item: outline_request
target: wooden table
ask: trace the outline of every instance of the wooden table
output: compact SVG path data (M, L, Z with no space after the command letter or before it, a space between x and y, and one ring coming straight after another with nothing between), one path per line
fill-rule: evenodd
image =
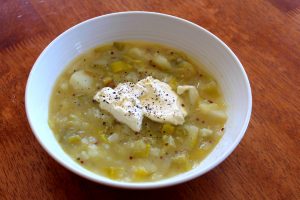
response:
M34 0L0 0L0 157L0 199L119 199L123 198L142 199L300 199L300 142L299 138L300 118L300 1L294 0L193 0L184 1L176 0L104 0L100 1ZM238 147L227 160L210 172L192 181L176 186L162 189L146 191L132 191L109 188L86 180L68 171L53 160L41 147L33 135L27 121L24 106L24 92L27 78L32 66L40 53L54 38L68 28L80 22L93 17L108 13L127 10L143 10L161 12L178 16L194 22L214 33L229 45L243 63L251 82L253 95L253 110L250 125L244 138Z

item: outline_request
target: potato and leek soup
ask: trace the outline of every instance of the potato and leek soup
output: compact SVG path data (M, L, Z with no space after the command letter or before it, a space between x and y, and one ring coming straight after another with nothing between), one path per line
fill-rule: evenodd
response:
M227 119L225 102L219 86L216 80L204 71L203 67L189 58L186 54L175 49L158 44L138 41L118 41L94 48L81 55L69 64L56 81L51 97L49 113L49 125L62 148L76 162L83 167L93 172L115 180L129 182L145 182L163 179L185 172L197 166L212 150L223 135L225 123Z

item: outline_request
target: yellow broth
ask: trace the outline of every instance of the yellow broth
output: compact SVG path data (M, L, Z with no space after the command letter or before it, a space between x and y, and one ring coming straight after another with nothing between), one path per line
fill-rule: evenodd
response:
M94 172L108 177L112 179L129 182L154 181L170 177L189 170L198 165L212 150L223 135L224 127L227 118L226 113L226 106L220 89L216 81L210 75L206 73L201 65L192 61L185 53L162 45L145 42L121 41L99 46L81 55L69 64L57 80L51 96L49 116L49 125L53 131L59 143L67 154L84 167ZM183 125L175 125L158 123L144 118L141 132L134 132L125 125L118 122L108 113L100 109L98 103L92 100L97 91L104 87L115 87L118 83L129 82L136 82L150 75L169 84L175 92L178 85L192 85L196 87L200 96L193 105L187 92L181 95L183 102L188 114Z

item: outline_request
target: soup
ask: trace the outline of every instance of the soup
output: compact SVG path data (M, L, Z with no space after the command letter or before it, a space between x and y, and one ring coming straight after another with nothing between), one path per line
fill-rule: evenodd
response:
M121 41L100 46L90 50L78 57L68 65L56 81L51 97L49 113L49 125L65 152L83 167L96 173L115 180L130 182L137 182L154 181L174 176L187 171L198 165L212 150L223 135L225 123L227 119L226 108L222 93L216 80L206 72L202 66L189 58L186 54L175 49L158 44L138 41ZM118 116L120 112L113 112L113 105L120 105L119 99L113 102L107 102L108 108L103 106L100 101L95 95L104 90L115 92L119 88L129 83L134 87L139 86L145 89L145 80L150 81L153 87L164 88L170 93L165 94L165 101L170 100L168 94L172 95L178 100L176 105L181 113L180 120L174 121L172 116L163 120L155 118L146 112L147 105L143 103L142 97L138 96L136 102L141 102L141 117L139 127L134 127L127 123L129 116L124 115L123 121ZM170 113L176 104L164 104L169 107L155 107L160 113ZM157 95L152 97L154 106L157 101ZM131 101L129 95L123 94Z

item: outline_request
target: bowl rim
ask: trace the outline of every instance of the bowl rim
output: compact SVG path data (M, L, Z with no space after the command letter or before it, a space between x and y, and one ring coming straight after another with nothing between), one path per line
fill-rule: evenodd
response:
M53 159L66 168L76 174L91 181L105 185L119 188L130 189L150 189L167 187L175 185L192 180L206 173L214 168L225 160L234 150L240 142L243 137L244 136L250 120L252 109L252 96L250 83L246 73L241 63L237 57L233 52L223 41L213 34L204 28L188 20L171 15L157 12L139 11L126 11L124 12L115 12L99 16L86 20L71 27L59 35L52 41L46 47L39 56L35 62L29 74L28 79L26 84L25 95L25 108L27 117L30 127L32 131L39 143L42 147ZM185 176L179 179L171 179L175 177L172 177L156 181L150 182L126 182L111 180L108 179L104 176L100 175L102 179L94 176L90 176L85 173L74 168L66 162L62 160L47 147L43 142L43 140L39 133L35 130L33 125L34 123L29 112L28 107L30 97L29 94L29 86L33 76L40 61L51 47L59 40L66 35L71 31L78 28L83 25L100 19L107 18L112 16L121 15L133 15L152 15L164 17L181 22L182 23L186 23L194 27L203 31L219 43L229 54L235 61L241 71L245 85L247 89L248 107L246 116L241 129L237 137L224 154L209 165L200 172Z

